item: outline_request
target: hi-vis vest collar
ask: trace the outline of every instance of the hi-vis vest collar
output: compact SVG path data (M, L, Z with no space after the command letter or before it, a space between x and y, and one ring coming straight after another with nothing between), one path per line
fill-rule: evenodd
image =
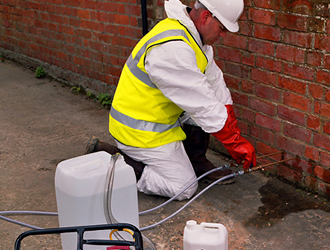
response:
M185 139L185 135L181 128L178 119L183 110L164 96L154 83L152 83L147 73L146 73L144 60L148 50L155 46L171 41L178 40L186 42L195 52L197 65L204 74L207 64L207 59L203 51L188 30L179 21L167 18L159 23L136 45L126 63L120 78L110 113L109 129L112 136L122 143L130 146L146 148L160 146L172 142Z

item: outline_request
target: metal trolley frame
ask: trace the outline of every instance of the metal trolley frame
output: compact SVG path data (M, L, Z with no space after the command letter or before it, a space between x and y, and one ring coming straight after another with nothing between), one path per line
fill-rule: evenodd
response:
M116 246L134 246L136 250L143 250L143 242L141 233L138 228L130 224L122 223L116 224L92 225L88 226L68 227L45 229L40 229L27 231L19 235L15 242L15 246L14 250L20 250L21 245L21 241L26 237L36 235L59 234L64 233L68 233L77 232L77 250L83 250L83 245L93 245ZM92 231L109 230L109 229L121 231L125 229L129 229L132 233L133 241L108 240L90 239L84 239L84 233L87 231Z

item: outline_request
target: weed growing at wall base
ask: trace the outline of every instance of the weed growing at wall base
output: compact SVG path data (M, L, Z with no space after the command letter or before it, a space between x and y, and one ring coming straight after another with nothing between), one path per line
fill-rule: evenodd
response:
M45 76L46 74L45 70L40 66L36 68L35 77L37 78L41 78Z
M112 102L112 96L110 94L102 93L100 94L96 97L96 100L100 102L101 105L106 107L109 108L111 106Z

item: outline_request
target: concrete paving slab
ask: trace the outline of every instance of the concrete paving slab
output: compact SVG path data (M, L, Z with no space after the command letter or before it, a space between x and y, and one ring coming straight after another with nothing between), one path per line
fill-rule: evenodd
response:
M35 79L34 72L7 61L0 64L0 171L0 211L24 210L57 212L54 182L54 177L57 163L84 154L85 146L89 139L93 135L115 144L108 132L108 110L99 106L94 100L88 99L83 95L73 94L70 88L48 79ZM143 232L156 245L157 249L183 249L183 232L186 221L193 219L199 222L221 223L228 229L230 249L330 249L330 230L329 203L324 199L298 189L275 178L266 176L259 172L237 176L235 183L228 185L216 185L199 197L180 213L159 226ZM0 250L13 249L16 237L21 233L30 229L0 219ZM159 221L174 213L189 201L174 202L149 214L140 216L140 228ZM60 237L54 236L44 236L26 239L24 249L61 249ZM46 228L58 227L57 216L12 215L8 217L33 225ZM138 193L140 211L146 210L164 202L166 198ZM228 163L228 159L210 150L207 157L217 166ZM198 191L202 190L208 185L200 182Z

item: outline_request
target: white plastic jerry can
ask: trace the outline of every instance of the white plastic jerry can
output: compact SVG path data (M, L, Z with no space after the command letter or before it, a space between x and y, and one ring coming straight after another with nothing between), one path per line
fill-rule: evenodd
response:
M184 229L183 241L184 245L183 249L186 250L228 250L228 234L227 230L224 225L216 223L207 223L203 222L199 226L195 220L188 220Z
M59 222L60 227L81 226L103 224L107 224L105 213L104 200L107 172L108 172L111 155L105 152L96 152L67 160L58 164L55 176L55 185ZM136 179L133 168L125 163L121 155L115 164L114 179L111 200L111 211L115 219L121 223L130 223L139 228L138 204L136 183ZM75 233L61 234L62 246L63 250L70 250L77 249L77 238ZM85 235L88 239L109 239L109 235L110 231L106 230L104 231L86 232ZM107 246L92 246L86 245L83 249L90 250L105 250Z

